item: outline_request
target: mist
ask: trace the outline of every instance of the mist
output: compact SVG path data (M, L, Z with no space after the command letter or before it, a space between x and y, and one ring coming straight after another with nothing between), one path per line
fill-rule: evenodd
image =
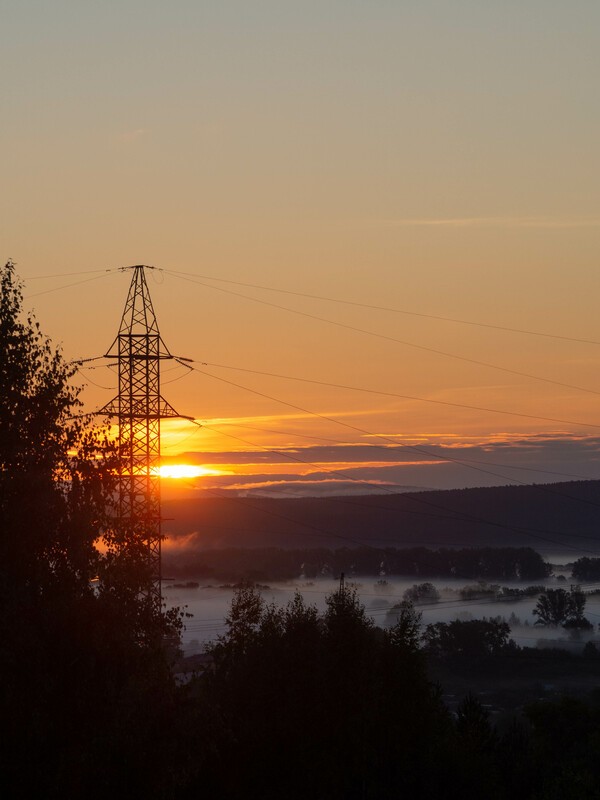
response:
M600 595L588 593L585 615L595 625L591 631L572 631L535 624L537 619L532 613L536 605L537 596L508 600L485 597L464 600L459 593L467 587L475 594L478 582L464 579L430 578L420 577L417 582L430 581L440 595L439 600L416 603L415 608L421 615L421 629L432 623L500 617L510 625L512 638L519 647L558 647L580 653L588 640L600 645L600 637L596 632L600 616ZM167 581L164 593L168 607L178 606L192 616L186 618L183 636L183 646L186 656L201 652L207 642L215 639L226 630L225 620L235 589L233 585L205 578L197 580ZM377 626L385 628L393 626L397 618L392 607L402 601L404 593L416 584L415 577L382 576L378 578L369 576L351 576L345 585L356 588L360 601ZM324 612L327 596L339 589L339 580L328 576L309 580L300 577L296 580L272 582L257 585L265 601L282 608L298 591L307 602ZM531 581L516 581L504 583L494 581L480 584L482 594L494 587L505 586L512 589L524 590L531 585ZM546 588L566 587L570 572L565 568L543 582Z

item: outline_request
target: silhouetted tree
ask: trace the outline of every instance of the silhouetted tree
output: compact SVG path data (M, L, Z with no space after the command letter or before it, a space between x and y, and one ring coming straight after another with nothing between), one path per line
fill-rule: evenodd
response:
M440 598L440 594L434 585L429 582L419 584L415 584L404 591L403 598L413 603L414 604L432 602L437 602Z
M472 693L468 693L457 708L456 728L457 734L457 751L459 763L463 765L459 775L460 797L472 797L501 798L497 777L496 750L498 743L497 736L490 722L489 713Z
M234 596L226 633L209 649L214 663L192 686L199 699L199 713L218 722L214 728L212 761L204 759L189 787L217 792L221 798L235 798L249 794L267 798L279 797L328 799L373 797L392 798L406 790L418 798L430 796L442 790L444 769L450 769L452 725L435 689L429 684L415 635L415 618L385 633L373 625L352 587L345 587L329 596L323 615L297 595L283 610L265 603L253 588L244 587ZM432 765L429 754L435 750L437 759Z
M572 573L572 579L583 582L592 582L600 579L600 558L581 557L573 564Z
M600 707L597 694L587 701L566 696L554 702L539 702L526 707L525 712L531 724L533 756L537 774L537 796L550 800L595 800L598 796L598 787L600 783Z
M566 628L583 629L589 629L593 626L584 616L586 597L578 586L569 591L561 588L555 589L548 589L541 594L532 613L538 617L535 624L550 626L556 626L561 625Z
M515 647L514 641L509 638L510 630L508 623L495 619L472 620L464 621L456 620L446 623L427 624L423 637L424 646L427 653L434 657L442 660L450 658L466 658L495 656Z
M79 406L79 391L70 385L77 368L65 362L61 354L40 331L39 325L31 315L22 320L22 290L10 261L0 273L0 450L0 513L2 521L0 536L0 590L9 588L37 595L55 585L86 593L98 568L98 553L94 546L105 520L104 511L110 490L110 472L102 458L95 460L105 449L106 441L84 430L81 420L73 418Z
M402 602L391 607L386 615L388 619L394 620L393 625L388 630L388 635L396 642L416 652L419 648L421 635L420 632L422 616L421 613L417 612L411 602L407 600L403 600Z
M88 428L79 414L79 390L71 385L76 370L42 332L32 315L23 315L21 285L10 262L0 272L0 610L0 715L10 736L0 751L0 783L7 796L83 796L130 784L126 794L137 794L132 785L142 786L149 770L140 763L153 757L155 785L159 786L169 773L160 769L164 756L152 736L169 715L175 701L174 687L160 634L173 630L172 620L148 609L129 570L116 570L124 563L96 549L97 539L109 535L116 454L104 433Z

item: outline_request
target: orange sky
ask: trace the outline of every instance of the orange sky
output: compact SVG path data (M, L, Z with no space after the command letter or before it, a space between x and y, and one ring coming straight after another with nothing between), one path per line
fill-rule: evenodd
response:
M364 4L266 1L251 8L239 0L212 8L186 0L168 4L132 0L113 8L59 1L44 9L12 1L4 5L0 65L7 79L2 96L3 193L0 199L0 241L26 281L27 304L69 359L103 354L115 338L130 275L116 272L53 276L144 263L164 268L147 276L163 334L172 352L206 362L421 398L405 399L197 365L214 377L178 369L163 374L164 393L177 409L215 427L198 431L185 423L165 424L164 455L218 452L308 446L313 436L358 445L381 433L399 442L472 447L474 442L503 442L504 461L516 458L514 440L543 434L569 448L541 448L556 469L596 475L594 441L571 437L597 434L600 345L527 335L277 293L181 275L177 271L425 314L600 341L597 310L600 227L600 113L595 102L600 54L600 8L586 2L509 4L421 2ZM115 378L108 369L82 371L87 409L101 406L115 392ZM435 350L569 385L560 386L442 355ZM459 408L441 403L463 404L550 418L543 420ZM439 475L420 468L426 486ZM450 481L468 483L458 471Z

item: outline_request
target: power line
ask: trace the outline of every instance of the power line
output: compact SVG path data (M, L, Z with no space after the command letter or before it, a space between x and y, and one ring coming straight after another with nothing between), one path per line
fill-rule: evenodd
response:
M485 461L467 458L463 456L461 460L463 462L479 464L485 464L502 468L552 475L558 477L564 477L587 481L595 479L587 475L554 471L539 468ZM230 423L233 427L247 429L272 434L280 434L333 443L337 445L344 445L349 447L356 446L354 443L326 437L322 437L294 432L283 431L241 424L237 423ZM368 443L367 445L361 444L361 448L366 446L391 451L388 446L382 446ZM397 447L401 447L404 445L398 444Z
M186 363L185 365L188 369L196 371L200 373L253 393L284 404L292 407L305 413L342 425L369 435L375 435L370 432L331 417L327 417L279 399L227 380L198 369L197 367L189 367ZM369 485L373 485L366 481L357 479L353 476L337 471L330 470L324 467L315 465L303 459L278 451L272 451L259 445L229 434L225 434L220 431L215 431L223 435L242 441L251 446L277 453L277 454L312 466L326 472L340 475L345 479ZM446 456L441 456L410 445L399 445L404 448L410 449L438 460L443 460L456 463L496 477L525 485L522 481L485 470ZM526 529L520 528L515 528L468 515L458 512L461 516L470 521L475 521L525 533L559 546L569 547L570 549L581 550L557 540L548 540L534 534ZM595 506L599 504L581 498L577 498L554 491L551 492L577 502L583 501ZM412 500L425 503L443 511L449 511L449 509L415 498L411 496ZM380 484L376 487L383 492L387 491L395 495L398 494L392 490ZM397 442L382 436L378 438L387 439L398 448L399 446ZM592 539L595 537L582 537L576 538L588 538ZM378 446L369 444L370 448ZM552 535L557 535L557 534L551 531ZM537 488L544 489L544 487L535 487ZM592 553L596 551L585 551ZM457 512L450 512L456 514Z
M258 395L283 404L312 415L358 431L365 434L374 435L370 432L337 419L320 414L268 395L208 373L193 367L195 371ZM571 549L579 550L581 549L568 545L556 540L550 540L532 532L528 529L497 523L467 514L463 512L458 512L464 519L490 525L517 532L521 532L534 538L554 544L567 547ZM469 464L463 464L460 460L445 456L441 456L442 460L444 460L462 465L480 472L489 474L495 477L499 477L505 480L512 481L524 486L530 485L516 479L507 477ZM576 498L559 492L554 492L550 490L546 490L550 493L567 498L576 502L583 502L596 507L600 506L600 504L580 498ZM413 495L408 495L413 501L425 504L443 511L452 511L444 507L416 497ZM402 445L402 447L424 454L430 457L441 458L425 450L409 445ZM394 442L387 437L381 436L378 438L387 439L397 446L397 442ZM534 487L544 491L545 487L534 485ZM554 532L550 531L550 535L561 535ZM393 490L387 490L391 493L396 494ZM385 491L385 487L379 486L383 490ZM594 537L581 537L577 538L592 538ZM591 553L595 553L595 551L585 551Z
M586 481L591 480L596 480L592 476L545 469L537 467L531 467L487 461L482 461L475 459L463 457L459 460L466 465L470 463L488 465L507 469L531 472L538 474L545 474L559 477L563 477ZM294 436L306 439L331 443L336 445L355 446L355 442L350 442L329 437L311 435L294 431L288 431L276 430L255 426L247 425L236 422L230 424L237 428L241 428L265 433L283 435ZM361 443L360 447L367 447L381 449L389 452L390 448L388 446L378 445L371 443L366 444ZM195 436L197 432L184 436L175 446L179 446L184 442ZM101 365L84 368L87 370L113 366L111 365ZM241 370L261 375L269 375L272 373L264 373L253 370ZM163 384L180 380L188 375L186 374L179 376L171 381L163 382ZM435 457L445 461L445 456L440 454ZM395 442L395 447L407 447L407 445L399 444ZM207 362L196 362L192 360L195 363L207 364ZM171 371L169 368L162 372L165 373ZM587 423L569 423L572 424L580 424L584 425ZM238 369L240 368L226 367L229 369ZM291 378L295 380L305 380L298 378ZM187 369L191 369L186 363L185 365ZM214 366L224 366L222 365L211 365ZM287 376L277 376L282 378Z
M419 350L477 365L522 377L583 392L600 395L600 391L578 386L515 370L488 362L479 360L418 344L323 317L294 309L237 292L197 281L168 271L168 273L187 281L213 290L248 300L293 314L380 339L397 343Z
M591 339L581 338L498 325L494 324L443 316L372 304L365 303L277 288L227 279L176 270L164 270L168 273L176 275L193 277L207 280L293 296L351 306L434 320L484 328L501 331L586 344L599 345L599 341Z
M189 363L194 363L215 368L224 369L284 380L289 380L340 389L412 401L422 402L450 407L491 413L560 424L600 429L600 424L563 419L493 408L441 400L374 389L313 379L291 375L240 367L218 363L189 359L187 363L177 361L180 365L190 369ZM102 364L88 369L111 368L111 364ZM170 370L162 370L166 373Z
M537 528L535 534L531 529L499 523L459 511L454 511L445 507L419 497L415 497L413 494L407 493L408 498L413 501L445 512L450 512L449 520L450 518L460 521L461 518L466 521L498 527L502 529L524 534L542 541L577 551L578 552L585 552L597 554L597 551L587 550L567 544L558 540L552 540L538 534L540 533L549 533L554 536L561 535L553 531L547 531L543 530L539 532ZM259 446L230 434L221 434L230 438L239 440L256 447L260 447L268 452L273 452L279 455L283 455L293 460L301 462L316 467L316 465L292 455L269 450L269 448ZM369 482L360 480L336 470L329 470L325 468L323 471L341 475L351 480L362 483L368 484ZM398 493L379 484L378 488L385 492L397 496ZM580 536L579 538L591 539L596 542L595 537ZM568 497L573 500L577 500L577 498L573 498L566 495L560 495L560 493L555 493L561 496ZM590 503L596 506L600 504ZM233 498L237 500L242 498Z
M199 363L203 365L279 379L290 380L341 389L354 391L407 400L423 402L459 408L520 417L524 418L600 429L600 424L573 421L524 413L470 405L466 404L407 395L391 392L324 381L245 368L209 362L197 362L192 359L192 363Z
M81 367L77 367L77 371L81 373L84 380L101 389L114 391L116 387L112 386L108 387L100 384L95 381L87 375L83 374L90 368Z
M35 297L77 286L102 279L112 272L107 270L103 274L80 281L73 282L62 286L49 289L24 296L24 299L29 300Z
M26 277L22 278L25 282L32 280L51 279L61 277L66 277L80 275L86 275L103 272L104 273L115 272L119 270L116 268L104 268L106 269L85 270L46 275L41 275Z
M178 270L153 267L152 269L179 277L190 277L281 294L349 306L427 319L512 333L585 344L600 345L600 341L592 339L562 335L477 321L431 314L375 304L371 304L339 298L308 293L223 278ZM115 272L121 268L105 268L101 269L84 270L24 277L24 281L50 279L73 276Z
M288 311L292 313L296 313L300 314L304 316L309 316L319 320L337 325L341 325L343 327L351 327L353 330L352 326L347 326L340 323L322 318L316 317L313 315L307 315L302 312L298 312L292 309L281 307L284 310ZM477 470L480 472L489 474L498 477L502 478L504 480L512 480L503 475L499 475L488 470L485 470L478 467L473 467L467 464L465 465L471 468ZM335 420L332 418L326 418L339 424L347 425L347 427L351 427L364 433L369 433L365 431L354 426L350 426L345 423L341 423L339 420ZM464 360L473 361L472 359L463 359L463 357L458 356L454 356L451 354L444 353L441 351L432 351L437 352L443 355L460 358ZM461 462L458 460L447 457L443 457L442 456L443 460L452 462L460 464ZM235 292L230 292L229 290L219 289L216 287L206 287L209 288L216 288L220 291L224 291L230 294L238 295L244 297L246 297ZM416 452L420 452L429 455L427 452L417 448L404 445L404 447L408 447ZM360 332L365 333L372 335L380 336L380 334L375 334L372 332L357 328L356 330ZM200 370L196 370L210 377L216 378L218 380L226 380L215 376L214 376ZM496 523L489 523L488 521L475 518L474 519L479 522L483 522L485 524L498 524ZM88 279L85 281L79 283L87 282L92 280L96 280L100 277L104 277L104 273L103 275ZM486 364L485 362L472 362L482 364L486 366L491 366L494 368L498 368L493 365ZM266 301L258 301L254 298L245 298L259 302L263 303ZM240 386L238 384L234 384L230 381L225 381L225 382L233 385ZM431 349L429 348L423 348L419 345L413 345L421 349ZM515 372L514 371L503 368L499 368L505 371ZM323 415L318 415L313 412L308 412L318 416L323 417ZM462 515L467 519L471 516L469 515ZM266 303L267 305L274 306L275 304L270 303ZM344 477L348 477L342 473L338 473ZM554 544L562 544L559 542L555 541ZM553 383L558 383L555 381L547 381ZM397 442L394 441L393 444L397 446ZM520 482L515 479L512 479L513 481ZM580 387L570 387L573 388L582 388ZM306 409L299 409L302 410L306 412ZM389 339L392 337L383 337ZM196 368L188 367L190 369L194 369ZM239 387L242 388L247 389L247 387ZM523 375L523 373L514 373L519 374ZM569 497L568 495L564 495L565 497ZM505 528L508 526L500 526ZM526 376L529 377L536 377L534 376ZM439 458L439 455L434 457ZM66 287L59 287L62 288L68 288ZM562 385L568 385L566 384L559 384ZM52 289L47 291L53 291ZM400 343L408 344L404 342ZM180 360L178 363L182 363ZM254 391L253 389L248 391ZM586 391L592 391L591 389ZM283 400L278 402L284 402ZM233 438L239 438L238 436ZM446 508L441 510L447 510ZM393 340L396 341L401 341L399 340ZM548 380L546 379L540 379L543 380ZM275 398L269 398L272 399L277 399ZM72 285L77 285L76 283ZM262 394L261 392L257 394ZM267 396L266 394L262 396ZM292 405L287 403L286 403L288 405ZM569 499L574 499L573 497ZM43 294L43 292L39 294Z
M318 413L267 394L201 370L196 367L192 367L193 370L208 377L215 379L278 403L285 405L310 415L342 426L369 436L375 436L379 439L390 442L396 447L401 447L427 457L460 465L484 474L525 485L529 485L515 478L511 478L477 466L472 465L459 459L443 454L439 454L414 445L401 444L387 436L377 434L360 427L323 414ZM582 501L600 507L600 504L581 499ZM573 498L568 495L560 495L579 501L580 499ZM545 487L535 487L541 490ZM365 446L375 446L369 444Z

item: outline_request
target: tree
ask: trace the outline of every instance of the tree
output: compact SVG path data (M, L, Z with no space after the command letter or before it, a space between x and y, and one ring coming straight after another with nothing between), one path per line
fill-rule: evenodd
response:
M54 347L32 314L24 315L22 288L11 261L0 271L0 474L0 597L22 609L27 599L47 605L52 598L59 604L79 598L98 600L105 613L117 616L123 631L127 623L137 639L159 638L178 629L177 613L164 616L154 603L145 602L143 590L147 574L145 541L122 540L114 524L115 474L119 455L106 430L91 426L89 416L79 414L81 388L72 384L78 365L66 362L60 349ZM103 555L96 546L100 539L106 547Z
M90 785L115 786L125 778L120 765L124 759L134 771L142 759L152 758L156 781L160 781L162 757L152 736L174 702L174 686L160 634L173 630L172 619L155 612L132 587L130 570L122 569L124 562L98 550L95 543L101 536L110 536L115 459L118 455L103 431L88 427L80 415L79 389L71 384L76 370L42 332L33 315L24 315L22 289L11 261L0 272L0 609L0 715L11 734L0 754L0 781L7 796L38 795L40 785L53 786L57 796L81 796Z
M408 600L404 600L400 603L395 605L387 612L386 617L395 621L388 633L394 643L416 652L419 648L421 635L420 630L422 617L421 613L416 611L412 603Z
M494 735L489 720L489 713L483 707L481 703L473 693L469 692L462 700L457 709L457 717L456 721L458 734L468 742L471 749L484 749L488 748Z
M540 596L532 613L538 617L535 624L555 627L560 625L566 628L583 629L588 629L592 627L591 623L584 617L584 612L586 601L585 595L578 586L569 591L561 588L555 589L547 589Z
M212 667L199 676L191 691L200 698L199 718L216 720L212 741L214 750L191 782L190 797L196 791L212 792L223 798L236 798L250 794L266 798L285 796L291 798L326 797L332 800L367 797L393 797L405 793L425 797L442 793L446 773L441 764L453 728L437 693L428 682L424 663L414 645L412 629L383 632L366 615L354 588L344 587L327 597L325 613L320 614L298 595L282 610L266 603L254 588L244 587L235 594L227 621L227 632L211 647ZM436 751L436 763L431 765L428 753Z
M562 624L566 619L569 613L570 608L569 599L569 593L560 587L559 589L548 589L540 595L532 613L538 617L535 624L542 625L557 626Z
M568 696L552 701L537 702L525 707L525 714L531 725L533 752L537 774L537 792L534 796L557 800L593 800L598 797L598 786L600 782L600 709L597 698L592 694L588 700Z
M90 581L97 573L97 551L93 544L101 532L110 485L106 459L96 458L105 443L101 437L84 430L82 421L73 418L80 405L79 392L70 382L76 371L75 366L65 362L59 349L54 349L31 314L22 322L22 286L15 276L13 264L9 261L0 273L0 449L0 590L10 588L39 594L54 585L83 592L89 591Z
M429 582L419 584L415 584L407 589L403 594L403 599L415 604L437 602L440 598L440 594L434 585Z
M590 582L597 581L600 577L600 558L581 557L581 558L574 562L572 570L572 579L583 582Z
M446 623L427 624L423 637L425 649L432 656L439 659L484 657L498 655L510 649L515 647L514 641L509 639L510 629L508 623L495 619L485 619L464 621L456 620Z

